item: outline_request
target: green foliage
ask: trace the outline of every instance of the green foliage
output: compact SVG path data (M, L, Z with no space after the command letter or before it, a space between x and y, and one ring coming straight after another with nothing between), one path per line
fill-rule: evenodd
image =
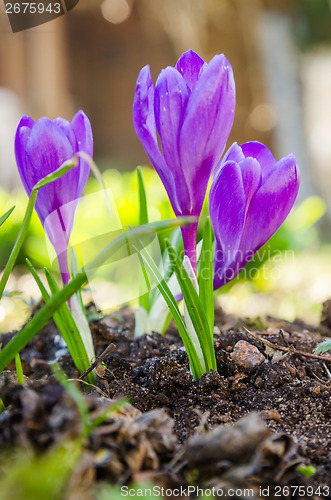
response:
M205 223L201 253L199 264L199 273L198 277L199 289L199 297L203 308L206 314L208 321L211 334L213 334L214 326L214 302L213 279L213 233L209 217L208 216Z
M111 405L106 407L104 411L97 416L92 420L91 420L88 407L87 402L84 396L73 380L69 380L58 364L53 364L52 366L53 372L58 380L75 402L79 411L82 423L83 429L82 437L84 438L88 437L95 428L99 426L113 414L113 413L122 408L128 403L128 400L124 398Z
M208 217L205 225L204 238L202 245L203 251L200 261L200 269L199 284L188 259L185 256L183 262L169 241L165 238L165 243L168 253L170 266L179 284L183 296L185 323L180 313L174 296L160 271L146 249L141 244L135 247L146 267L157 283L158 288L171 312L186 349L194 379L198 380L203 374L217 369L213 340L214 316L213 283L212 228Z
M0 227L2 226L4 222L5 222L12 212L14 210L15 206L11 207L8 211L7 209L7 212L0 217Z
M24 384L24 378L22 365L21 360L19 353L18 352L15 356L15 363L17 375L18 383L22 385Z
M29 450L21 449L7 453L2 452L0 456L1 461L0 478L0 500L64 500L68 482L82 450L80 440L66 442L42 455L39 456L34 454Z
M327 339L318 345L314 351L315 355L316 354L326 353L329 350L331 350L331 338L329 338Z
M64 302L54 314L53 318L56 325L67 346L75 365L81 374L89 368L90 364L86 350L82 339L80 333L70 312L68 305ZM47 291L34 268L28 259L26 259L27 265L39 288L45 303L49 302L51 297ZM57 294L60 290L55 281L52 277L49 271L45 268L45 275L49 285L52 295ZM95 377L92 373L87 376L87 381L91 383L95 383Z
M302 464L297 469L300 475L305 478L308 478L312 476L316 473L316 469L314 466L310 465L306 465Z

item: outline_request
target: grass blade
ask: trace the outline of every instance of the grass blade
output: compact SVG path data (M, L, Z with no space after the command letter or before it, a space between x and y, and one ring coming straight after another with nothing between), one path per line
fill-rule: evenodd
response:
M140 167L137 167L138 192L139 202L139 225L147 224L149 222L147 201L146 192L142 171ZM140 278L140 283L146 283L148 290L151 289L146 269L145 270L143 262L140 257L141 270L139 280ZM149 312L149 298L150 300L149 292L141 294L139 298L139 305Z
M203 238L200 261L200 270L198 279L199 287L199 296L208 321L213 341L214 321L214 305L213 282L213 261L212 238L212 228L209 217L207 217L204 228L203 234Z
M13 211L15 207L14 205L13 207L12 207L0 217L0 228L3 224L7 219Z
M149 222L148 211L146 192L142 171L140 167L137 167L138 190L139 196L139 225L147 224Z
M67 304L66 303L61 306L56 314L59 318L60 327L59 330L67 344L71 356L75 364L81 373L83 373L89 368L91 359L89 359L85 345L81 334ZM46 278L52 294L53 295L59 292L59 288L49 270L46 267L44 270ZM87 375L87 381L90 383L95 383L95 375L91 373Z
M0 372L7 366L17 353L21 351L27 344L47 323L58 309L63 304L81 287L88 281L85 272L78 275L71 281L59 292L50 298L50 299L46 304L31 320L4 348L0 353Z
M16 371L17 375L18 383L22 385L24 384L24 378L22 365L21 360L19 353L18 352L15 356L15 361Z
M173 270L175 272L182 291L185 302L196 333L198 337L203 354L207 370L209 371L210 369L217 370L215 354L208 321L204 310L198 295L190 278L182 262L168 240L165 240Z
M198 357L192 340L188 334L183 320L177 305L176 301L155 263L145 248L136 249L145 261L146 266L158 284L158 287L166 302L174 318L177 327L184 344L190 363L193 375L196 380L200 378L204 373L203 367L202 367Z

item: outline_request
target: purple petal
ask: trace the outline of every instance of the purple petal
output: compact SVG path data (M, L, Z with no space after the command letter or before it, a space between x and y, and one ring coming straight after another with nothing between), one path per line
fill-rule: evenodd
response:
M235 260L240 243L244 226L245 216L245 195L240 166L234 162L228 162L220 168L219 168L214 177L212 183L209 196L209 204L210 218L217 242L218 248L222 253L222 263L219 259L215 259L215 271Z
M245 155L244 155L241 147L236 142L231 145L231 146L226 153L222 159L221 163L224 164L225 162L230 161L239 162L245 158Z
M77 144L77 140L73 130L69 121L60 117L57 118L53 120L53 122L64 134L68 140L72 147L72 151L77 151L78 147Z
M196 213L200 213L209 178L212 171L218 162L223 151L233 123L235 104L235 85L231 66L223 55L218 55L213 58L211 62L203 67L198 80L190 96L179 140L179 148L182 173L191 191L191 197L195 199Z
M275 166L273 171L262 185L253 198L247 213L245 227L241 244L241 248L244 256L248 251L255 253L280 227L288 215L293 205L297 195L299 186L299 172L296 163L295 155L291 154L279 161Z
M245 193L245 197L246 213L248 208L253 197L260 186L262 181L262 170L260 165L258 161L253 158L249 157L239 162L243 183Z
M92 159L93 155L93 138L91 125L89 120L85 113L80 109L73 118L71 123L71 127L76 138L78 151L82 151L89 155ZM79 179L76 192L76 197L80 198L85 187L90 171L90 167L88 163L80 157L79 174Z
M34 122L32 118L25 116L23 116L20 121L17 128L15 139L15 154L19 172L22 182L27 193L30 195L31 193L32 186L29 186L26 177L26 160L25 151L26 145L30 135L32 127L34 126Z
M60 128L49 119L44 117L37 121L33 127L25 147L25 153L29 162L30 166L25 173L25 178L30 189L41 179L58 168L64 162L72 157L74 152L73 148L66 136Z
M200 56L190 49L186 52L184 52L180 58L179 58L175 67L181 74L186 82L186 83L191 91L198 79L199 73L203 65L205 64L203 60Z
M262 170L262 175L263 179L274 169L276 162L275 158L267 147L263 144L257 141L251 141L253 142L248 142L241 145L241 149L245 157L252 157L256 159L260 163Z
M161 72L156 83L154 105L156 125L160 136L163 154L169 170L171 170L176 188L177 199L180 200L180 207L181 211L187 214L192 213L193 199L190 199L189 192L186 182L185 176L183 176L181 166L178 148L178 140L185 113L186 107L189 97L189 90L185 81L179 72L171 67L169 67Z
M140 72L137 81L136 90L133 105L133 120L135 131L149 158L158 173L170 199L171 199L174 209L176 207L178 213L179 205L176 196L175 185L172 173L169 169L159 149L155 122L154 109L154 85L150 74L150 70L149 66L145 66Z

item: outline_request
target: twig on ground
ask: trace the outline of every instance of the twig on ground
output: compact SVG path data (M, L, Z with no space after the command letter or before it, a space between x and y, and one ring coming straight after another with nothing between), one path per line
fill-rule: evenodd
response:
M245 326L244 328L252 337L261 342L267 346L273 349L285 352L289 354L290 355L296 355L308 357L326 362L331 362L331 357L313 354L304 351L296 350L294 346L292 344L290 347L286 347L276 344L273 343L265 339L264 339L248 330ZM262 331L259 335L263 335Z
M116 347L113 343L112 343L107 346L107 347L96 359L90 366L79 378L81 380L85 378L88 374L96 368L98 364L102 362L107 356L113 352Z

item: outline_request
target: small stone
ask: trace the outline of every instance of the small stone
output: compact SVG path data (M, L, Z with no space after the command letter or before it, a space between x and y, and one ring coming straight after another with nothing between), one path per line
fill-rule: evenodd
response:
M256 378L254 383L255 387L260 388L262 388L264 383L263 378L259 376L257 377Z
M319 385L315 386L315 387L311 389L311 392L315 395L319 395L321 393L321 389L320 385Z
M296 373L297 371L297 376L301 379L303 379L306 375L306 371L305 367L301 366L299 366L298 368L297 366Z
M262 410L260 413L260 414L264 420L272 420L279 421L281 420L281 416L277 410L271 409L269 410Z
M289 364L285 362L283 363L284 365L287 369L292 377L293 379L296 375L296 369L292 366Z
M258 348L243 340L241 340L235 344L233 353L230 355L237 365L237 366L245 371L250 372L260 365L265 361L264 355L260 352Z

